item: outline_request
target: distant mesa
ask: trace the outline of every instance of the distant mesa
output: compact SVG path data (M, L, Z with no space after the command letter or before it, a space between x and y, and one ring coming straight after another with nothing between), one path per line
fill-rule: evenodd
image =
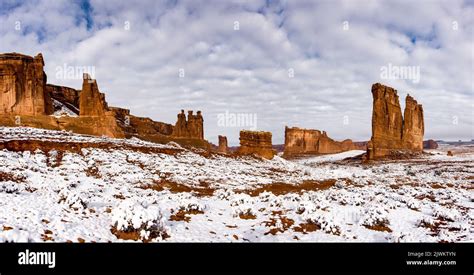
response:
M16 53L0 54L0 125L7 126L24 126L57 130L68 130L76 133L119 138L137 137L141 139L159 143L174 141L184 146L190 146L208 149L210 145L204 138L203 114L199 111L195 115L189 110L187 119L182 110L175 125L154 121L150 119L131 115L128 109L108 106L104 93L100 92L97 82L85 73L83 77L82 90L78 90L68 87L47 84L47 77L44 71L44 61L41 53L34 57Z
M329 154L338 153L350 150L364 150L367 148L363 145L358 145L352 142L349 138L341 142L329 138L326 132L312 129L306 129L295 127L290 128L285 126L285 136L284 157L293 157L305 155L310 155Z
M368 144L367 157L370 160L387 157L396 157L401 155L421 153L423 149L424 121L422 105L418 104L416 100L407 94L404 115L402 116L399 100L396 89L377 83L372 86L373 103L372 122L372 137Z
M435 140L431 139L423 141L423 149L436 149L438 148L438 144Z

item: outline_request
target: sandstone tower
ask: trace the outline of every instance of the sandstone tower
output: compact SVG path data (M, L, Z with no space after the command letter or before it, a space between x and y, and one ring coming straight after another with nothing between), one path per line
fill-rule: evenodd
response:
M96 80L91 78L87 73L84 73L83 80L82 89L80 93L79 103L80 111L80 116L101 116L105 115L107 111L109 111L107 104L105 100L105 94L99 92L99 89Z
M184 138L204 140L203 121L204 123L203 117L201 111L197 111L196 115L193 114L193 111L188 111L188 115L187 119L183 109L178 115L177 120L173 132L173 137L180 138Z
M423 141L424 127L423 110L422 105L418 104L411 96L407 95L404 116L403 118L396 89L377 83L372 86L373 102L372 125L372 137L368 144L368 148L367 155L369 159L374 159L386 156L396 155L405 152L421 152L423 149Z
M221 153L228 153L228 145L227 138L228 137L219 135L218 138L218 152Z

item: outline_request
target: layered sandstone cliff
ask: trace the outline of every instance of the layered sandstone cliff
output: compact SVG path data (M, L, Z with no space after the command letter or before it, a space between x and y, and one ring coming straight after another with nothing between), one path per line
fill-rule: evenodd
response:
M14 114L37 115L43 115L47 114L45 101L48 100L48 96L45 92L46 86L46 75L43 70L44 64L42 54L32 57L16 53L7 53L5 54L0 54L0 114Z
M262 157L266 159L271 159L275 156L275 151L272 147L272 135L270 132L256 131L252 131L244 130L240 132L240 146L237 153L241 155L256 155Z
M195 116L190 110L187 120L183 111L179 114L176 126L146 118L131 115L128 109L109 107L104 94L100 92L97 82L85 73L83 78L82 91L67 87L46 84L47 78L43 70L44 62L41 53L34 57L14 53L0 54L0 126L24 126L58 130L65 130L78 133L119 138L126 138L135 137L146 140L161 143L174 141L184 146L191 146L209 149L209 143L204 139L203 118L199 110ZM63 111L64 107L67 111L59 115L55 112Z
M403 118L396 89L377 83L372 86L373 103L372 124L372 137L368 144L368 149L367 153L368 159L374 159L382 157L398 155L402 153L421 152L423 148L424 123L422 106L415 101L411 96L407 95L404 116Z
M290 157L302 155L323 154L337 153L351 150L366 149L362 146L355 145L349 138L341 142L334 140L328 137L326 132L312 129L306 129L295 127L290 128L285 126L285 136L284 157Z
M50 97L54 100L66 106L70 110L78 116L80 111L79 108L79 97L80 91L72 88L48 84L46 86L46 90ZM46 103L46 105L51 107L47 107L47 114L51 114L55 112L54 104L50 104Z

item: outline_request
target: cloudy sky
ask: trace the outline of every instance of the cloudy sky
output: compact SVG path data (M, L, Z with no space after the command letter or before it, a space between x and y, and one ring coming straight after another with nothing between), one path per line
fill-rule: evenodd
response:
M45 69L49 83L80 88L82 81L78 77L62 74L63 68L80 69L84 66L93 72L110 105L130 108L133 114L173 124L180 109L202 110L205 121L205 137L216 144L218 134L228 135L230 145L238 144L238 130L254 128L253 121L245 121L240 125L233 125L231 120L219 121L225 115L256 116L257 129L273 132L273 143L283 143L285 125L325 130L334 139L369 140L371 135L372 96L370 90L373 83L380 82L398 89L403 109L405 96L408 92L423 105L425 116L425 138L453 140L474 138L474 45L474 1L451 0L441 1L366 1L359 0L337 1L242 1L197 0L183 1L119 1L101 0L79 1L22 1L0 0L0 52L17 52L32 55L42 52L46 63ZM395 70L404 70L409 74L399 75Z

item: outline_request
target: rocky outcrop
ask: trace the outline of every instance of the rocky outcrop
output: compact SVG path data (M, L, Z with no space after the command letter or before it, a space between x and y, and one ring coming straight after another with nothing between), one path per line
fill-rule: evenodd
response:
M87 74L83 76L82 90L77 90L72 88L46 84L47 78L43 70L44 64L42 54L33 57L15 53L0 54L0 126L24 126L58 130L65 130L77 133L120 138L125 138L135 137L153 142L164 143L174 141L184 146L197 147L209 150L210 144L204 139L203 118L199 110L195 116L190 110L187 119L182 111L175 126L150 119L131 115L128 109L113 107L109 107L105 99L105 95L101 93L96 81Z
M423 149L437 149L438 147L438 143L434 140L430 139L430 140L423 141Z
M203 140L204 138L203 123L203 119L201 111L197 111L196 115L193 114L193 111L188 111L188 115L187 119L183 109L178 115L176 124L173 131L172 136L176 138L196 139Z
M0 114L46 115L47 113L45 101L48 100L48 95L45 91L46 81L46 75L43 70L44 64L42 54L32 57L16 53L7 53L5 54L0 54Z
M368 143L367 154L368 159L374 159L389 156L394 156L403 153L414 153L422 151L423 147L424 123L422 106L415 101L411 96L407 95L406 100L406 105L404 113L404 117L402 117L401 108L399 103L399 99L396 89L377 83L372 86L373 103L372 122L372 135L371 139Z
M284 157L291 157L301 155L324 154L337 153L350 150L362 149L361 147L356 145L349 139L347 139L341 142L336 141L328 137L325 131L322 132L318 130L298 128L299 127L285 127L285 138Z
M105 100L105 95L99 91L98 86L96 80L91 78L88 74L84 74L83 78L83 82L82 89L80 93L79 98L80 116L104 116L109 110L107 104Z
M241 155L256 155L266 159L272 159L276 152L272 148L272 135L270 132L256 131L252 131L244 130L240 132L240 146L237 153Z
M406 99L406 103L404 113L403 129L402 140L403 147L410 150L417 151L422 151L423 149L424 122L424 118L422 105L418 104L416 100L409 95L407 95Z
M217 151L220 153L224 153L224 154L228 153L228 147L227 138L228 137L219 135L218 138L218 146Z
M52 99L56 100L64 105L76 114L79 115L79 97L80 91L69 87L60 86L48 84L46 86L46 90L49 95ZM47 114L51 114L53 113L50 108ZM46 104L49 105L51 104Z

